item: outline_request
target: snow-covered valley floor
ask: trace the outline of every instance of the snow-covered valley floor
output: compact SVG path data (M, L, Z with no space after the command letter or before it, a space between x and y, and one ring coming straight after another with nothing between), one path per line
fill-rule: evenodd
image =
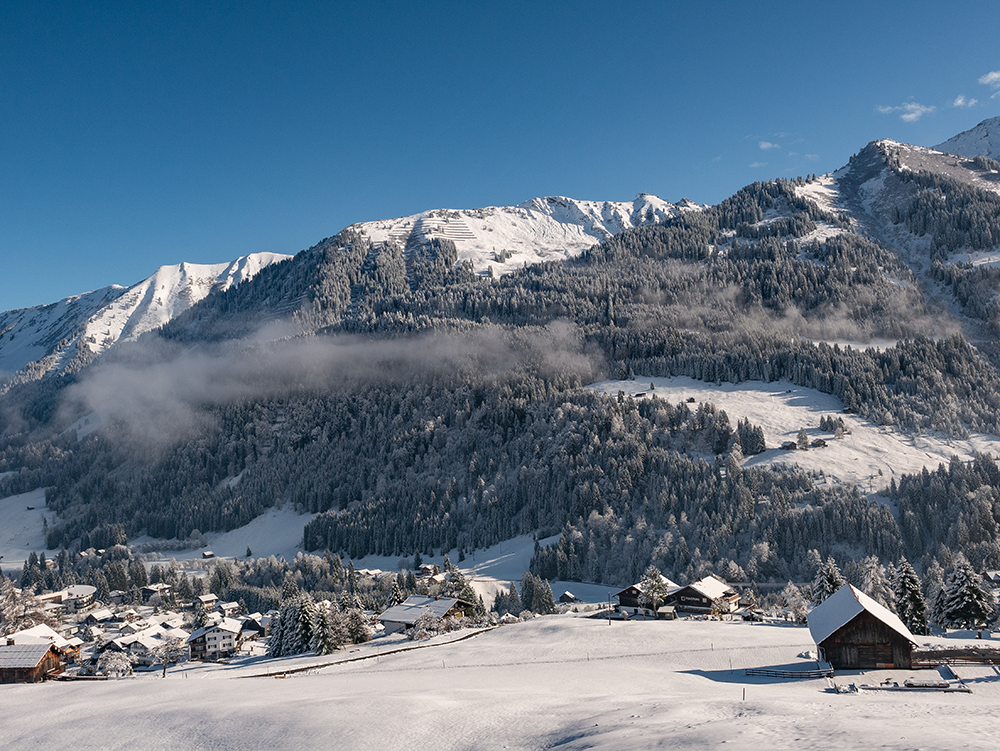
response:
M108 682L0 686L0 746L13 749L212 749L216 751L258 749L618 749L726 747L764 749L896 749L995 748L996 713L1000 706L1000 672L991 667L956 667L972 693L897 692L835 693L830 679L792 680L745 677L744 668L807 664L799 655L813 646L805 627L683 620L671 622L613 622L563 615L545 617L479 634L459 642L333 666L280 678L246 678L243 670L196 667ZM901 684L914 670L837 674L835 683L877 683L890 676ZM361 648L370 653L386 648L374 643ZM298 658L291 663L330 658Z

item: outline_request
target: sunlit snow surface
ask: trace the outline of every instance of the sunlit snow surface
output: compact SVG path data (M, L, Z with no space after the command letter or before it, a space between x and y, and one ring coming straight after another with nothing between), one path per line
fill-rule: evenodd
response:
M781 462L795 463L808 470L822 471L827 482L859 485L866 491L884 489L894 477L898 480L901 474L913 474L925 467L932 470L955 455L962 459L970 459L975 451L1000 454L1000 440L996 436L973 434L968 440L953 440L937 434L909 435L890 427L880 426L855 415L843 414L844 405L834 396L783 381L710 384L685 377L651 378L637 375L634 380L595 383L590 387L605 394L615 395L620 391L635 398L649 398L653 395L674 405L692 398L698 403L709 402L726 412L733 428L743 417L763 429L768 450L745 460L748 466ZM825 448L802 451L783 451L778 447L788 441L795 441L799 430L805 428L810 440L822 437L828 444ZM838 440L818 427L822 416L840 417L851 433Z
M640 194L633 202L585 201L562 197L535 198L516 206L453 210L449 209L432 210L406 217L362 223L351 226L376 242L394 241L403 247L412 242L425 242L433 238L448 239L455 243L459 260L472 263L474 270L481 273L491 269L498 274L509 272L525 265L574 257L596 244L626 229L662 221L686 211L696 211L705 208L689 201L672 204L651 194Z
M173 750L182 748L243 751L259 749L564 749L729 748L776 751L811 748L862 749L995 748L995 712L1000 700L1000 679L992 667L956 667L973 694L909 692L834 693L830 679L792 680L746 677L748 667L805 668L816 665L798 655L814 648L807 628L730 622L608 622L566 615L545 617L483 633L459 642L385 655L406 644L397 638L378 641L334 655L254 662L248 665L173 667L165 680L158 673L107 682L0 686L0 727L4 748L58 751L83 748ZM834 680L841 685L938 676L937 672L893 671L838 673ZM368 655L366 659L277 678L286 669ZM240 678L270 672L272 677Z

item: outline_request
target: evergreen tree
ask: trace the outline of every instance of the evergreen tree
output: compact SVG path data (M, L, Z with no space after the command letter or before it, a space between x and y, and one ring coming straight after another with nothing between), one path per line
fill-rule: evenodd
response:
M536 585L535 611L541 615L551 614L556 612L556 608L555 601L551 587L548 581L538 581Z
M346 611L345 625L347 636L352 644L360 644L369 641L371 637L371 632L363 614L358 608L351 608Z
M298 599L298 610L295 625L295 654L305 652L312 648L313 638L313 626L319 616L316 603L310 595L304 594Z
M956 557L955 566L945 581L943 610L941 614L942 625L957 628L979 628L991 624L996 617L996 605L992 593L983 585L982 578L965 558L960 554Z
M892 586L885 575L884 570L877 556L873 555L867 557L862 561L861 590L884 606L892 610L894 598Z
M533 576L530 572L525 572L521 582L520 595L523 609L532 612L536 612L537 608L536 603L536 585L537 577Z
M893 580L893 586L895 609L900 618L911 632L916 635L924 635L929 634L927 608L921 589L921 583L914 569L905 557L901 557L895 569Z
M819 605L842 587L846 583L834 559L830 555L820 567L813 582L813 605Z
M341 648L346 641L346 633L339 609L332 603L325 602L317 604L314 610L314 619L312 626L311 649L319 655L329 654Z

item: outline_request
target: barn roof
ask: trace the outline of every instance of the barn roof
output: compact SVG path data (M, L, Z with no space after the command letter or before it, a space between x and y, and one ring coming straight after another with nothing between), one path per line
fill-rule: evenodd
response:
M37 667L52 647L48 642L44 644L7 645L0 645L0 669L29 669Z
M660 578L663 584L671 591L675 591L681 588L680 586L665 576L661 574ZM622 590L614 596L618 596L625 593L630 589L634 588L641 593L645 591L645 589L641 581Z
M914 637L899 617L867 595L849 584L846 584L808 614L808 626L815 643L820 644L862 612L866 611L897 633L912 642Z
M458 601L457 599L442 597L437 599L430 597L418 595L412 595L404 602L388 609L379 616L379 620L385 622L387 621L412 625L419 617L428 612L439 618L443 617Z
M702 579L695 582L688 586L711 600L733 595L735 592L729 585L713 576L707 576Z

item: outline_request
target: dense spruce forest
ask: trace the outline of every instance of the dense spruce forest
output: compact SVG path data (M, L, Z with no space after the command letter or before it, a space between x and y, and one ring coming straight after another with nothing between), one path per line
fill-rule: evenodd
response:
M689 376L712 383L785 380L837 396L846 408L878 424L961 437L972 431L1000 434L1000 380L996 366L968 338L893 246L858 233L850 215L822 210L796 192L807 179L753 183L719 205L615 236L574 260L528 267L500 278L475 276L447 239L405 247L345 231L225 292L214 293L163 329L110 352L89 368L12 388L3 397L0 496L47 486L50 549L104 547L141 533L182 543L208 531L234 529L280 503L319 515L304 528L305 548L354 558L373 553L397 556L485 547L521 534L560 535L558 544L537 550L531 569L541 577L618 583L637 580L651 563L676 580L717 572L725 578L781 581L812 576L811 550L843 560L868 556L948 566L959 550L977 567L1000 567L1000 471L989 456L902 478L876 499L856 488L827 487L799 468L740 466L744 456L764 450L760 428L731 418L711 405L601 396L582 387L605 377ZM910 184L890 221L914 236L930 235L931 276L981 325L997 327L996 273L946 262L945 249L991 246L1000 235L996 196L944 176L915 173L898 178ZM64 429L94 405L101 381L126 395L161 372L187 374L191 386L152 400L107 407L103 429L79 441ZM884 349L855 349L826 341L896 340ZM898 169L889 153L868 154L886 169Z

